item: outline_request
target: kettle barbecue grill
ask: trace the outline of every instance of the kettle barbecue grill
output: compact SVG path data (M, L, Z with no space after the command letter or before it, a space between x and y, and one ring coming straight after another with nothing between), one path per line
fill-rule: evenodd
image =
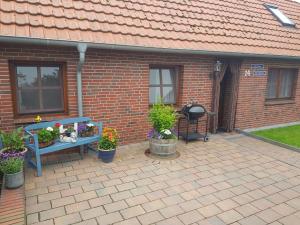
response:
M198 138L203 138L204 142L208 141L208 134L207 136L208 130L209 114L206 110L205 107L199 104L193 104L188 104L183 107L181 111L181 116L178 120L178 140L180 136L188 143L188 141L195 140L200 139ZM198 132L198 128L199 120L205 117L206 115L205 129L205 133L203 134ZM193 131L190 131L190 127L195 124ZM182 127L182 122L185 122L186 127Z

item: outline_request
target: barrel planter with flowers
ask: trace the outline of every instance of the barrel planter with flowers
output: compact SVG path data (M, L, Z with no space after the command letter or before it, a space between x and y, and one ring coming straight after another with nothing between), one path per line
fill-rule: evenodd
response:
M160 102L153 105L150 111L149 115L149 119L153 127L153 129L148 133L150 153L161 157L170 157L176 154L177 137L173 129L176 121L176 112L172 106L165 105Z
M118 135L116 129L110 128L104 128L103 131L102 136L99 141L98 146L98 158L100 158L104 163L108 163L112 162L116 152L117 143L118 139Z

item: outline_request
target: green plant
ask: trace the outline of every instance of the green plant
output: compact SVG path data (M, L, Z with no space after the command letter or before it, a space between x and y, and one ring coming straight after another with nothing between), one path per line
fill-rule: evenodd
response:
M6 132L0 132L0 137L2 141L4 149L5 148L6 148L11 151L23 151L24 149L24 139L22 129L24 128L19 128L10 132L4 133Z
M75 131L73 127L68 127L66 131L70 133L71 133Z
M101 139L99 140L98 147L99 150L112 150L116 148L117 144L118 135L116 130L112 128L105 128L104 127L103 132Z
M5 160L2 160L0 163L0 169L3 174L13 174L22 171L24 162L23 158L16 157L12 157Z
M48 143L52 141L53 140L53 136L52 131L47 130L47 129L44 128L42 129L37 132L38 138L38 142L41 143Z
M54 127L52 133L51 131L53 139L54 140L56 139L59 138L60 134L59 128L58 127Z
M164 103L159 102L159 103L154 104L151 109L149 115L149 119L152 124L153 128L158 132L160 132L164 130L170 130L174 127L176 120L176 113L173 107L162 104Z

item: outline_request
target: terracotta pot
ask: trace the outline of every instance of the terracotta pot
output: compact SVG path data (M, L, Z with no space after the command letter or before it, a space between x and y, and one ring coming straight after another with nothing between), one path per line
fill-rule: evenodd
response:
M149 140L150 150L151 154L153 154L161 156L166 156L164 157L170 156L175 154L176 152L177 139L160 139L152 138L150 139Z
M40 142L39 144L39 148L44 148L50 146L54 144L54 141L53 140L49 142Z

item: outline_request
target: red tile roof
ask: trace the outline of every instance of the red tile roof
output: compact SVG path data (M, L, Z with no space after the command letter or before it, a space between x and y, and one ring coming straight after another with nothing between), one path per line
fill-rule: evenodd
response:
M265 0L269 3L277 5L288 17L296 23L296 28L284 27L264 6L265 1L257 0L122 0L19 0L12 1L7 0L0 0L0 36L6 36L86 42L160 48L197 50L227 52L293 56L300 56L300 4L291 0Z

